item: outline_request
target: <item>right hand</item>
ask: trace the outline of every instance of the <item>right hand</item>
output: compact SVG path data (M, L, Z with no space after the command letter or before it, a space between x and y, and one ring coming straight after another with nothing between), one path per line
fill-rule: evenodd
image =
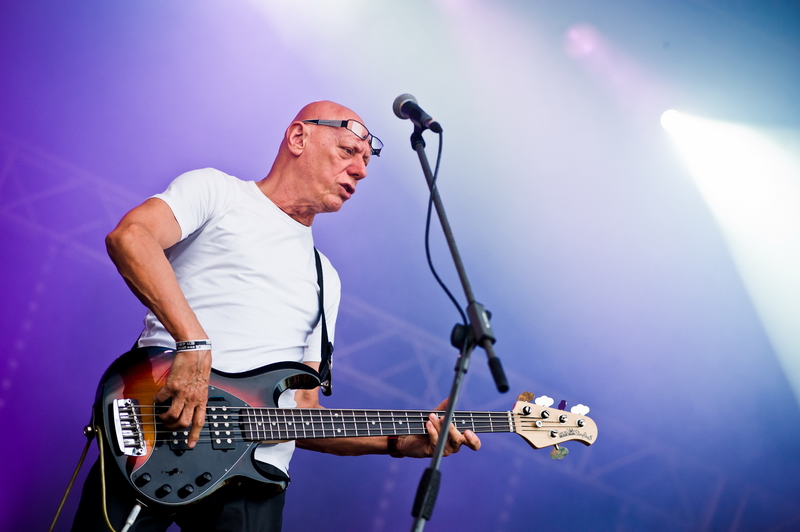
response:
M158 416L165 422L165 426L171 430L181 429L191 426L188 441L189 448L193 448L199 439L200 432L205 422L209 380L212 356L210 350L200 350L198 351L183 351L176 354L165 384L156 394L154 398L155 403L160 403L172 399L170 409Z

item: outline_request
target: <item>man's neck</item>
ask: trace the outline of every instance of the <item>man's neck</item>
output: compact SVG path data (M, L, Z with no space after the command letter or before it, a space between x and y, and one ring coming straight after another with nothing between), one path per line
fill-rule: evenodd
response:
M261 192L275 204L280 209L294 220L303 225L310 227L312 224L316 213L311 211L310 207L296 200L291 191L291 187L281 185L281 180L275 177L271 174L256 183Z

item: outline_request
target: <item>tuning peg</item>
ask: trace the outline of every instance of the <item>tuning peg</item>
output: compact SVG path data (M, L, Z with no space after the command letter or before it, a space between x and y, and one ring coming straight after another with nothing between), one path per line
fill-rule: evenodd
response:
M554 403L553 399L545 395L544 395L537 397L535 400L535 404L539 405L540 406L549 407Z
M567 403L565 400L561 400L558 406L558 410L565 410L567 405Z
M518 396L518 401L527 402L531 402L534 398L534 394L530 392L527 391L522 393Z
M556 444L550 454L551 459L556 460L561 460L567 455L569 451L566 447L561 447Z
M573 406L570 410L570 412L579 415L585 415L589 413L590 409L587 405L580 404Z

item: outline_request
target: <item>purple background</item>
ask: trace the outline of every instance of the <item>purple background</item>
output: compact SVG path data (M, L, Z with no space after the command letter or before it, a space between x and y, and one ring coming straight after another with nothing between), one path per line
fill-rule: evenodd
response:
M441 491L429 530L758 530L787 531L800 528L799 406L713 217L658 121L661 113L671 107L722 120L794 131L800 126L800 11L795 1L685 0L662 3L629 0L373 2L94 0L73 1L3 2L0 12L0 257L2 268L1 444L0 529L46 530L79 456L96 383L106 366L129 347L140 330L143 310L106 258L102 239L124 213L186 170L211 166L252 181L266 175L284 129L302 104L329 98L354 108L388 147L340 214L319 216L314 228L318 245L338 267L344 286L332 407L429 408L447 395L456 356L447 339L458 317L427 271L422 246L427 189L407 140L412 128L389 111L395 95L410 91L443 125L446 132L440 186L476 294L493 314L498 352L508 372L512 392L502 395L493 388L482 351L476 352L458 409L508 410L522 390L589 405L600 430L596 446L568 445L570 456L558 463L514 435L484 435L481 453L465 451L444 461ZM285 530L410 530L413 493L426 462L380 456L342 458L300 451L293 462ZM438 230L433 232L436 262L453 289L458 287ZM72 495L57 530L67 530L78 495Z

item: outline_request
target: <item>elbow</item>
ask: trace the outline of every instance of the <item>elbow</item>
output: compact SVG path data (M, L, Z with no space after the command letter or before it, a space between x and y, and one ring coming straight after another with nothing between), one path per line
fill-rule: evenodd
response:
M105 239L105 243L107 252L112 261L117 265L136 255L136 250L141 250L147 239L147 232L133 222L129 224L121 224L108 234Z
M124 246L125 236L125 231L118 227L117 227L105 237L105 244L107 253L113 262L117 262L117 258L119 257Z

